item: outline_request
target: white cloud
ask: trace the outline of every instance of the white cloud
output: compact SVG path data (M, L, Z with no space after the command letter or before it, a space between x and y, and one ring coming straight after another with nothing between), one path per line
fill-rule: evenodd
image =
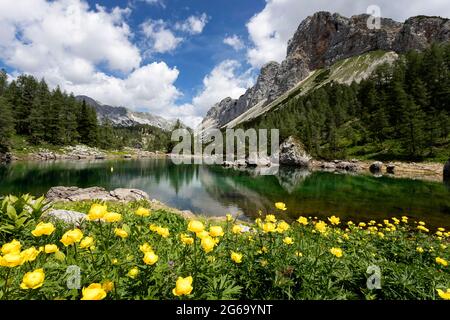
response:
M181 31L186 32L193 35L202 33L202 32L208 21L208 17L205 12L199 16L192 16L188 17L185 21L175 23L175 29Z
M150 20L145 21L141 26L142 32L150 42L150 52L163 53L172 51L181 43L183 39L175 36L173 32L168 28L166 23L162 20Z
M236 35L231 35L233 36L226 37L223 41L223 43L228 45L232 47L234 50L238 51L244 48L244 44L242 40Z
M259 67L270 61L281 61L285 58L288 40L292 37L295 31L302 20L308 16L318 11L323 11L338 12L343 15L350 16L355 14L366 13L367 9L370 5L378 5L381 9L381 16L387 17L402 21L411 16L418 15L434 15L450 17L450 4L448 0L430 0L426 1L420 0L360 0L356 1L352 0L337 0L333 1L325 0L266 0L266 5L264 9L251 18L247 24L247 28L252 42L254 46L247 51L247 56L250 63L255 67Z

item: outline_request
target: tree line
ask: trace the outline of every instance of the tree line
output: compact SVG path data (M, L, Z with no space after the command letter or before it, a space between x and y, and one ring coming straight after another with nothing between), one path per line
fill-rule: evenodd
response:
M326 159L341 158L352 156L407 160L420 160L425 158L446 157L450 156L450 44L434 44L423 52L412 51L402 56L393 64L382 64L368 79L349 85L331 83L303 95L291 99L275 110L242 125L243 128L279 128L281 140L291 135L298 137L313 156ZM323 74L327 77L326 69Z
M39 80L29 75L21 75L8 83L7 73L3 69L0 73L0 152L6 152L13 147L14 136L24 137L28 143L38 146L46 144L58 146L81 144L104 149L121 149L126 146L142 148L151 151L157 150L166 151L170 138L168 133L156 127L145 125L140 125L128 127L115 127L110 121L106 120L99 123L95 109L85 103L77 100L73 94L68 94L57 87L51 90L44 79Z

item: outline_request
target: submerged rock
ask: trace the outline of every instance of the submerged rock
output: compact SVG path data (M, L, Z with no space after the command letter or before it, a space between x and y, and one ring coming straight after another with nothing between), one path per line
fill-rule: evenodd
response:
M108 191L100 187L83 188L58 186L52 188L47 192L46 197L49 201L55 202L62 201L82 201L89 200L112 201L123 201L125 202L141 200L149 200L148 194L143 191L136 189L124 189L120 188L112 191Z
M392 163L388 163L390 164L387 164L386 168L386 172L390 174L395 174L395 168L396 168L394 164Z
M344 161L342 161L336 164L336 169L344 171L355 172L359 171L359 165L355 163Z
M279 164L282 165L304 167L309 167L310 162L312 158L306 151L302 143L293 137L291 136L280 145L279 158Z
M377 162L372 163L369 168L370 172L374 174L378 174L381 173L382 169L383 163L379 161L375 161Z

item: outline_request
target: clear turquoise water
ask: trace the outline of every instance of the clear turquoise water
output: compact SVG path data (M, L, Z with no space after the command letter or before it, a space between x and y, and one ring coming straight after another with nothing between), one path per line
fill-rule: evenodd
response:
M216 166L188 165L175 165L169 160L146 159L140 160L49 162L20 162L5 166L0 166L0 195L27 193L38 195L45 194L52 186L77 186L81 187L100 186L110 189L122 187L141 189L149 193L150 197L183 210L188 210L206 215L220 215L241 212L248 217L256 217L258 210L273 212L273 202L282 201L288 205L288 211L277 214L286 219L292 219L302 215L323 218L333 215L337 215L346 220L363 221L370 219L380 220L388 217L405 215L426 221L433 226L450 227L450 188L442 183L384 177L377 178L370 175L355 175L305 171L292 169L281 169L276 176L262 176L250 171L227 169Z

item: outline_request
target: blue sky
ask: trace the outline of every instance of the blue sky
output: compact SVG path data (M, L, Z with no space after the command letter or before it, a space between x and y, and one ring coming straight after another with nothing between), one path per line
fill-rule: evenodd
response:
M87 95L103 103L118 106L125 106L135 110L150 112L171 119L179 118L190 126L198 125L206 113L214 104L227 97L238 98L254 83L261 66L270 61L282 62L286 54L287 43L303 19L318 11L337 12L345 16L366 13L371 5L377 5L381 16L401 21L415 14L450 16L450 1L444 0L328 0L84 0L0 0L0 67L5 68L12 79L25 72L46 80L52 88L59 86L68 92Z

